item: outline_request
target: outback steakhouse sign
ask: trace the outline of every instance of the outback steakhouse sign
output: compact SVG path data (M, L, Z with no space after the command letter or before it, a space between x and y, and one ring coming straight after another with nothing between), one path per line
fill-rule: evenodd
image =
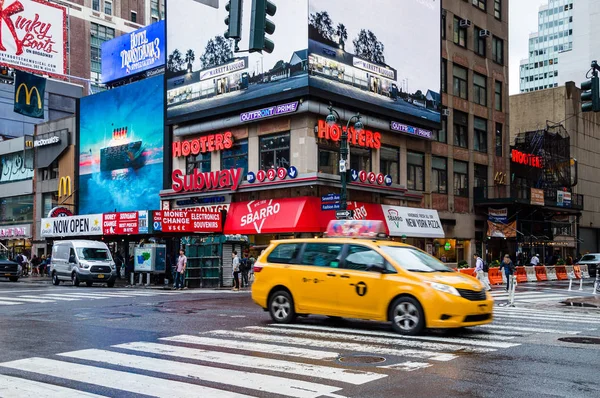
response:
M128 212L106 213L103 214L103 231L105 235L135 234L139 234L138 212L134 211L135 212Z
M190 155L198 155L199 153L203 153L223 150L232 148L233 144L233 136L231 132L227 132L223 133L213 134L189 140L172 142L172 154L174 158L179 157L186 157Z
M358 132L351 126L348 136L348 142L353 145L368 148L379 149L381 146L381 135L379 132L375 132L365 129ZM318 120L318 138L337 142L340 141L342 132L346 128L336 124L331 126L323 120Z
M167 210L163 211L154 211L154 224L160 223L163 232L186 232L209 233L222 231L222 216L220 212L202 212L183 210Z
M243 173L243 168L232 169L209 172L201 172L196 167L192 174L184 175L182 170L177 169L172 172L172 188L175 192L190 191L206 191L226 189L228 188L235 192L240 184Z

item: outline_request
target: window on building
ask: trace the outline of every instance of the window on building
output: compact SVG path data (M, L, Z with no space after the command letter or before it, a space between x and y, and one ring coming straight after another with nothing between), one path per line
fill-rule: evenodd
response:
M473 5L481 10L485 11L486 9L486 0L472 0L472 3Z
M457 17L454 18L453 33L453 39L454 43L460 46L465 47L466 47L466 43L467 31L466 29L461 27L460 24L461 19Z
M248 171L248 139L238 141L234 141L233 145L230 149L226 149L221 151L221 170L232 169L243 168L243 176L246 176Z
M91 42L90 40L91 49L90 47L91 57L91 76L93 80L98 79L95 81L100 82L101 78L100 74L101 72L101 44L115 37L115 30L112 28L97 24L92 22L90 25Z
M112 15L112 2L110 1L105 0L104 3L104 13L108 15Z
M502 111L503 107L502 106L503 97L502 92L502 82L499 81L495 81L495 109L498 111Z
M476 164L474 166L474 187L477 187L484 188L488 186L487 179L488 166Z
M445 10L442 10L441 23L441 37L444 41L446 38L446 14Z
M40 180L45 181L54 179L58 178L58 162L56 159L51 165L45 168L40 168L38 172L38 177L39 175Z
M381 146L380 151L380 172L386 175L391 175L393 183L399 184L400 180L399 174L400 174L399 164L399 160L400 156L399 148L395 147L391 147Z
M502 5L501 0L494 0L494 17L497 19L501 20L502 15L501 8L502 10Z
M486 37L484 37L480 36L480 32L482 29L478 27L475 27L473 35L474 39L474 52L479 55L483 57L487 56L486 55Z
M50 192L46 193L42 193L42 211L43 217L47 217L46 216L50 211L50 210L59 205L58 194L57 192Z
M290 167L290 132L273 135L260 138L260 163L259 168L262 170L267 170L273 168L283 167L288 168Z
M496 123L495 128L495 152L496 156L500 156L500 158L503 154L503 127L501 123Z
M442 57L441 72L441 86L442 92L447 93L447 60L443 58Z
M475 116L474 121L474 150L477 151L487 153L487 120Z
M0 202L0 222L3 225L9 225L29 223L33 222L34 219L33 214L33 205L34 195L24 195L22 196L15 196L3 198Z
M364 170L366 171L371 170L371 150L363 148L355 147L350 147L350 168L356 170Z
M186 158L186 170L187 174L193 173L194 169L198 169L201 172L211 172L211 152L206 152L204 153L200 153L197 155L191 155Z
M412 190L423 191L424 189L424 154L422 153L407 151L407 188Z
M474 72L473 77L473 101L479 105L486 106L487 100L486 102L487 94L487 77Z
M436 141L443 143L447 143L447 119L443 118L442 117L441 124L441 129L439 130L433 130L432 137L433 140Z
M453 164L454 168L454 196L469 197L468 186L468 163L466 162L454 160Z
M152 0L150 1L151 13L151 17L154 23L155 22L159 20L162 19L162 18L160 10L159 0Z
M447 159L442 157L432 156L432 185L431 189L433 193L447 194Z
M92 9L95 11L100 11L100 0L92 0Z
M464 99L468 99L468 70L465 68L455 64L453 66L453 95Z
M492 40L492 57L493 61L497 63L502 65L504 64L503 49L503 40L493 35Z
M135 11L131 11L131 22L136 23L137 23L137 13Z
M459 147L468 148L468 114L454 110L453 112L454 116L454 145Z
M334 148L330 147L321 147L321 145L318 149L319 165L319 172L327 174L339 175L339 149Z

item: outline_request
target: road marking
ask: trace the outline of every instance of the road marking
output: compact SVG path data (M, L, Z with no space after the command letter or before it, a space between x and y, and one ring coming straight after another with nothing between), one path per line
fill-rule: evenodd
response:
M61 356L97 362L147 371L155 372L209 382L216 383L287 396L295 398L315 398L341 390L341 388L317 383L230 369L226 369L161 359L121 353L97 349L89 349L59 354ZM178 390L171 392L178 396Z
M427 368L432 366L431 364L418 362L405 362L401 363L383 366L378 366L378 368L387 369L410 371Z
M0 301L0 305L14 305L25 304L21 302L20 303L7 301Z
M82 299L78 298L67 298L62 295L58 294L47 294L39 297L46 298L51 298L52 300L65 301L78 301ZM23 297L38 297L36 296L20 296Z
M0 375L0 397L7 398L20 398L24 397L47 398L75 398L84 397L101 398L106 396L98 395L59 386L51 384L47 384L22 378Z
M526 319L531 321L540 322L544 321L550 323L555 323L558 321L562 321L575 323L594 324L600 324L600 317L596 320L585 320L570 318L546 317L540 315L526 314L522 315L514 314L495 314L495 318L508 319Z
M20 303L47 303L54 302L48 299L46 300L35 298L37 299L23 298L18 298L0 297L0 300L5 301L16 301Z
M539 315L554 315L562 317L571 317L577 319L586 319L597 320L598 316L594 314L588 314L584 313L578 314L571 312L549 311L536 309L522 308L496 308L495 311L507 312L514 313L529 313Z
M64 297L82 299L86 298L93 299L105 299L110 297L102 296L92 296L84 294L76 293L69 293L67 294L60 295L60 297Z
M473 340L471 335L466 338L444 337L422 336L406 336L388 332L372 331L356 329L339 328L314 325L290 324L285 325L277 324L273 324L270 326L276 326L281 328L285 328L322 330L327 331L373 336L391 337L397 339L404 339L417 340L454 343L484 347L501 348L509 348L521 345L517 343L510 343L495 341L485 341ZM497 337L492 338L497 339Z
M104 294L98 293L92 293L78 292L76 293L69 293L64 295L67 296L83 297L98 298L129 298L133 296L123 295Z
M325 351L291 347L286 347L277 345L248 342L244 342L230 339L220 339L187 335L180 335L171 337L161 338L160 340L217 347L223 348L224 347L241 350L274 354L297 357L312 359L327 360L334 360L340 355L336 352Z
M582 332L576 331L570 331L549 329L535 328L531 328L525 327L502 325L488 324L486 325L481 325L477 327L481 328L504 329L537 333L565 334L574 335L581 333Z
M342 352L346 352L350 351L376 353L386 355L405 356L414 358L427 359L438 361L449 361L458 357L453 354L414 350L408 349L401 349L385 348L374 345L349 343L347 342L319 341L305 338L270 335L264 335L253 333L232 331L228 330L214 330L204 333L206 334L221 335L233 338L256 340L287 345L314 346L338 350Z
M205 397L218 398L247 398L251 396L224 391L195 384L168 380L160 378L113 370L92 366L73 363L43 358L34 357L0 364L0 366L43 375L51 375L59 378L117 389L137 394L150 395L156 397L172 398L173 396L191 398Z
M333 339L340 339L366 343L381 344L419 348L431 350L457 352L458 351L480 353L493 352L498 350L491 348L480 348L470 347L445 343L432 343L412 340L408 341L396 338L380 338L372 336L348 335L350 334L342 335L338 333L303 330L266 327L248 326L247 329L259 332L272 333L274 332L279 333L295 335L302 335L310 337Z
M565 296L559 296L557 297L550 297L533 299L525 298L527 299L517 300L519 301L527 303L532 303L550 301L554 301L565 300L573 297Z
M186 347L144 342L134 342L112 346L117 348L189 359L233 365L233 366L282 372L337 381L357 385L363 384L387 377L387 375L383 374L316 365L292 362L282 360L205 350Z

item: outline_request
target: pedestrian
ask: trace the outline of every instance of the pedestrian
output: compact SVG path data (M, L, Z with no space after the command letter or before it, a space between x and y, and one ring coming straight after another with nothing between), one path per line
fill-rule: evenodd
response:
M539 261L539 256L540 255L536 254L531 258L530 262L531 266L536 266L538 265L540 260Z
M489 291L492 290L487 279L488 278L485 278L483 267L484 269L484 262L480 256L478 255L480 254L474 254L474 258L476 263L475 270L477 278L483 285L485 289L485 290Z
M136 283L135 282L134 280L132 284L131 281L131 276L134 271L134 260L133 255L129 255L131 256L126 256L124 260L125 262L125 276L127 285L125 286L128 287L132 286Z
M241 280L241 287L249 287L249 283L248 276L249 270L248 253L245 253L243 258L242 258L240 262Z
M255 261L255 259L253 255L250 255L248 259L249 273L248 281L253 281L254 277L254 268L253 268Z
M506 277L507 282L506 287L506 291L509 291L510 287L510 282L511 278L514 273L515 269L514 263L511 260L509 254L506 254L501 264L500 265L500 270L504 269L504 273Z
M232 289L234 291L238 291L240 286L239 278L240 270L240 261L237 255L237 251L234 250L232 253L232 268L234 281L234 285Z
M23 277L27 276L27 271L26 264L24 260L24 256L21 254L17 254L15 258L15 260L19 267L21 267Z
M120 252L119 253L118 249L114 257L114 260L116 268L117 278L120 279L121 279L121 268L123 264L123 258Z
M32 276L34 275L41 276L40 269L41 260L40 259L37 255L33 255L32 260L31 258L32 272Z
M177 290L182 290L184 282L184 275L187 264L187 258L184 253L184 249L181 249L179 253L181 253L180 254L177 261L177 267L176 280L174 289Z
M568 255L566 261L566 265L573 265L573 257L570 255Z

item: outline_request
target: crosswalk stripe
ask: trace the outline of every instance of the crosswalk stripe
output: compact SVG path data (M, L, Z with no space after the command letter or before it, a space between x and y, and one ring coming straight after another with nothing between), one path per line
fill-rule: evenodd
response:
M218 398L248 398L249 396L188 383L170 380L114 370L50 359L34 357L0 364L0 366L13 369L30 372L37 374L51 375L58 378L97 385L104 386L137 394L146 394L162 398L172 398L173 396L191 398L205 397Z
M106 350L94 349L83 350L59 354L61 356L131 368L147 371L156 372L210 382L288 396L294 398L315 398L342 390L339 387L281 377L230 369L226 369L148 357L114 352ZM172 392L177 395L177 391Z
M495 308L494 314L522 315L536 317L550 317L551 319L568 320L583 320L598 321L600 317L592 315L580 314L575 313L571 314L556 312L531 311L527 311L523 308L513 309L499 308Z
M565 297L566 295L554 293L528 293L526 294L515 294L515 299L528 298L533 298L552 297ZM506 294L507 295L502 294L504 295L492 295L494 299L495 298L506 298L506 299L510 297L510 295Z
M99 298L129 298L132 296L124 295L103 294L101 293L81 293L77 292L79 293L69 293L64 295L67 296L82 297Z
M570 331L550 329L524 327L503 325L488 324L484 325L477 326L481 328L500 329L506 329L516 331L521 331L537 333L543 333L562 334L575 335L581 333L578 331Z
M52 302L51 300L35 299L24 298L20 298L10 297L12 298L6 297L0 297L0 300L5 301L15 301L21 303L48 303Z
M382 366L378 366L378 368L387 369L401 370L406 371L412 371L429 367L433 366L432 364L416 362L405 362L401 363Z
M508 314L495 314L495 318L512 319L526 319L533 322L545 321L550 322L564 321L565 323L569 323L569 322L573 323L596 324L600 324L600 318L594 321L594 320L569 319L562 319L557 317L530 315Z
M522 313L528 313L542 315L557 315L567 317L573 317L579 319L586 318L595 319L599 319L597 315L593 314L583 313L568 312L554 311L542 309L526 308L495 308L494 312L495 311L513 312Z
M547 301L555 301L558 299L567 300L565 299L570 298L567 296L561 296L557 297L550 297L531 299L528 298L524 299L518 301L520 301L528 303L542 302Z
M83 299L87 298L92 299L105 299L110 297L102 296L92 296L84 294L76 293L66 293L68 294L59 295L62 297L74 298Z
M249 351L275 354L312 359L327 360L334 360L340 355L335 352L293 347L286 347L277 345L249 342L245 342L229 339L221 339L204 337L187 335L180 335L171 337L161 338L160 340L183 343L200 345L218 347L226 347L234 349Z
M347 369L293 362L275 359L214 351L210 351L185 347L145 342L134 342L112 346L118 348L154 354L166 355L181 358L225 364L241 367L289 373L303 376L320 378L358 385L388 377L384 374L360 371L348 371Z
M42 296L39 297L46 298L51 298L52 300L65 301L78 301L82 299L80 298L67 298L60 294L46 294ZM38 297L36 296L20 296L23 297Z
M467 352L478 353L493 352L497 350L493 348L486 348L470 347L463 345L459 345L443 343L432 343L412 340L408 341L396 338L380 338L372 336L349 335L351 334L341 335L338 333L303 330L266 327L249 326L244 328L259 332L272 333L274 332L279 333L295 335L302 335L311 337L349 340L357 342L380 344L392 344L396 346L402 346L414 348L421 348L429 350L447 351L454 352L460 351Z
M101 398L106 396L98 395L59 386L34 381L22 378L0 375L0 397L7 398L21 398L25 397L46 398L77 398L82 397Z
M470 335L469 338L442 337L424 336L406 336L388 332L351 329L313 325L291 324L284 325L278 324L272 324L271 326L286 328L311 330L318 330L354 334L372 336L391 337L397 339L404 339L430 341L446 343L455 343L476 346L496 348L509 348L521 345L517 343L510 343L495 341L484 341L472 339Z
M349 343L350 342L319 341L311 339L295 337L271 335L262 335L254 333L232 331L228 330L214 330L206 333L209 334L248 339L249 340L256 340L287 345L314 346L338 350L344 352L350 351L376 353L387 355L405 356L414 358L435 360L436 361L449 361L455 359L457 355L446 353L442 353L427 351L421 351L409 349L401 349L385 348L374 345Z
M23 304L25 303L20 303L9 301L0 301L0 305L16 305Z

